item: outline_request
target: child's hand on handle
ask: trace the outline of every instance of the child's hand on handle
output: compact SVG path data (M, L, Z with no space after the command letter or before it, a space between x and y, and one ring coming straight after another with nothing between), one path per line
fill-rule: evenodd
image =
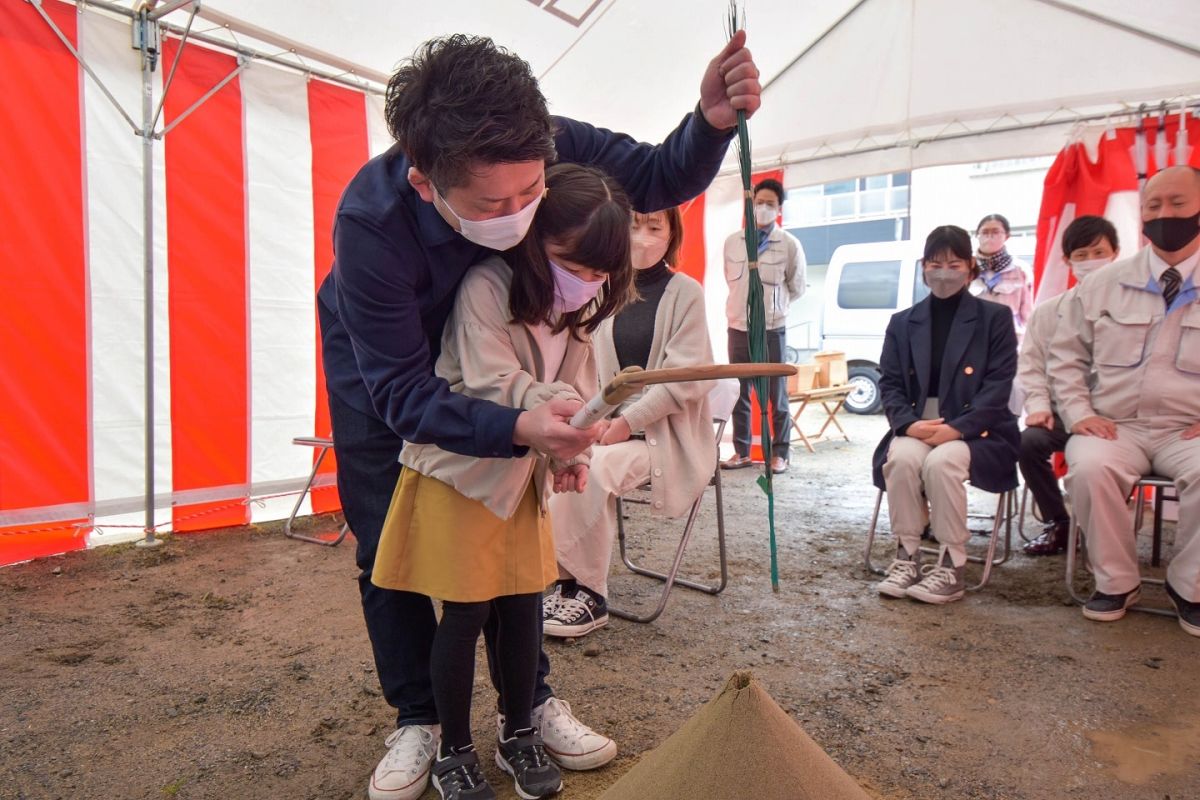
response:
M518 415L513 435L514 444L528 447L563 461L568 461L588 448L603 432L598 424L583 428L575 428L570 425L570 419L583 405L579 399L554 398Z
M554 492L559 493L572 492L582 493L586 487L589 467L585 464L574 464L554 473Z
M600 445L608 445L620 443L628 440L632 434L627 421L624 417L618 417L610 421L611 423L601 437L599 441Z

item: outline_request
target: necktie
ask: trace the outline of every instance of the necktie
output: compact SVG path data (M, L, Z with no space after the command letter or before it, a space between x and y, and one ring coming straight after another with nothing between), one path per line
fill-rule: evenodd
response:
M1180 274L1177 269L1173 267L1169 267L1162 275L1159 281L1164 299L1169 309L1180 290L1182 279Z

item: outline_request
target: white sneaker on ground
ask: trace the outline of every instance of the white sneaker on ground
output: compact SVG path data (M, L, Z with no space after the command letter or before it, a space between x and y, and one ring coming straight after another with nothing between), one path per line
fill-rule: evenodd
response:
M965 567L956 567L940 564L938 565L926 565L921 568L922 580L906 589L906 594L909 598L932 604L944 604L960 600L965 596Z
M554 617L559 611L561 607L563 599L563 587L562 583L556 583L553 590L543 596L542 604L543 612L543 621L548 620Z
M369 800L415 800L423 794L428 784L431 764L436 755L441 733L440 725L407 725L396 730L386 738L385 744L390 749L373 772L369 788Z
M903 547L899 547L896 556L886 570L886 577L876 585L877 592L884 596L896 598L904 598L908 589L921 580L919 554L914 557L909 556Z
M609 618L605 599L580 586L573 595L562 595L556 605L554 613L543 618L543 629L544 635L557 638L578 638L607 625Z
M613 740L596 732L575 718L568 703L554 696L532 710L532 724L540 733L545 750L555 762L565 769L580 771L595 769L612 761L617 756L617 745ZM497 714L498 737L503 737L504 715Z

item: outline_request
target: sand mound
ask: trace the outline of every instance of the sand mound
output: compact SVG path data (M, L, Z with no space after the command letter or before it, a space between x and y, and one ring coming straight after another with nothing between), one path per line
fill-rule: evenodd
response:
M867 794L780 707L748 672L737 672L729 680L723 689L659 747L645 754L633 768L602 795L600 800L646 800L650 798L703 798L717 800L871 800Z

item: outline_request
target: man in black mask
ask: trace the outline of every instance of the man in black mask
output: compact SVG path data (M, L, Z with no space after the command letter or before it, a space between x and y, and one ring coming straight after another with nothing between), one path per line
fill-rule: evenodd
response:
M1072 434L1065 451L1070 470L1066 480L1076 519L1084 530L1097 588L1082 610L1086 618L1104 622L1118 620L1139 597L1141 583L1135 540L1126 500L1136 479L1152 473L1175 479L1180 501L1176 551L1167 570L1167 593L1177 610L1181 627L1191 635L1200 636L1200 299L1197 288L1200 271L1200 170L1180 165L1159 172L1144 187L1141 206L1144 233L1150 244L1131 258L1108 265L1081 283L1074 298L1061 308L1062 317L1049 351L1048 367L1052 390L1063 421Z

